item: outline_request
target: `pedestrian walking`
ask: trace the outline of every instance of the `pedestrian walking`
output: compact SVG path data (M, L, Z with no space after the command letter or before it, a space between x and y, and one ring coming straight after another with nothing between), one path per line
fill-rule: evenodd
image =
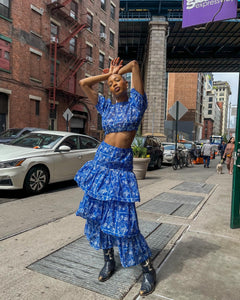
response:
M223 142L219 145L218 149L221 156L221 160L225 161L225 159L223 157L225 151L226 145L225 141L221 141Z
M134 60L124 66L118 57L111 61L110 68L103 74L82 79L79 83L82 89L88 98L96 107L102 118L102 125L105 132L105 139L100 145L93 160L88 162L77 172L75 179L78 184L85 192L76 214L86 219L85 234L93 248L103 250L105 264L99 274L98 280L102 282L108 280L115 271L114 246L118 247L122 267L128 267L141 264L143 273L143 279L140 291L140 295L144 296L152 293L155 288L156 274L151 261L151 251L139 229L136 211L135 202L140 201L140 197L136 178L133 172L133 154L131 145L147 106L147 99L142 82L138 63ZM107 81L109 89L116 99L116 104L112 103L110 99L105 99L103 95L98 95L91 86L102 81ZM121 75L132 72L132 86L129 99L127 92L128 83Z
M201 150L202 156L203 154L204 168L206 167L209 168L210 163L210 159L212 152L212 147L210 143L210 141L208 141L208 142L204 144Z
M229 174L232 175L233 173L233 163L234 165L233 153L235 145L235 138L233 137L231 137L228 142L225 149L224 153L223 158L226 158L226 163Z

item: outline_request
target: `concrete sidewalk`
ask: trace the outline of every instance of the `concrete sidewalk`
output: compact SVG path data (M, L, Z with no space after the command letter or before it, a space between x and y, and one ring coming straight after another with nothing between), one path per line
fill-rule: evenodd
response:
M232 177L224 170L225 174L219 175L215 173L207 179L206 184L215 186L209 193L197 193L193 190L173 190L184 182L175 178L165 179L161 177L157 181L157 170L154 180L142 180L139 184L142 202L138 206L138 215L141 220L159 222L157 223L179 225L178 231L154 260L154 264L157 270L157 286L153 294L149 295L146 299L170 299L179 300L183 299L200 300L240 300L240 288L238 275L240 267L240 229L230 229L230 220ZM85 221L73 214L58 220L2 241L0 245L0 299L4 300L27 299L85 299L108 300L117 298L103 295L85 288L56 279L28 269L28 266L76 240L83 235ZM170 192L179 196L183 195L193 197L201 195L204 199L188 217L164 214L159 214L158 212L142 210L142 205L160 194L162 195ZM141 282L141 277L123 298L124 300L143 299L138 294Z

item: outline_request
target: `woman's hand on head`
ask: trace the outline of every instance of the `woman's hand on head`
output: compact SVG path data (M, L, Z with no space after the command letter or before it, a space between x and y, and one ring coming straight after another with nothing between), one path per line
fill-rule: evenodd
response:
M120 60L119 56L118 58L116 58L112 60L110 65L109 72L112 74L118 74L119 70L123 67L123 60Z

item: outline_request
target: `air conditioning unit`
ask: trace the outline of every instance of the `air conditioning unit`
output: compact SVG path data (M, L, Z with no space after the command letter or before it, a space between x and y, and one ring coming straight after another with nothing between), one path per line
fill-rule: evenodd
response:
M58 38L53 36L51 36L51 42L55 42L55 40L58 44Z
M100 39L105 40L106 40L106 34L104 33L100 33Z
M86 59L87 61L92 63L93 62L93 58L90 56L86 56Z

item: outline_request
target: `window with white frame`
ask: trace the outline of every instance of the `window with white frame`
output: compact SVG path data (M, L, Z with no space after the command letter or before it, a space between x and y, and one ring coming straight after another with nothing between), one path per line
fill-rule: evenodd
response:
M76 38L72 38L69 43L69 49L70 53L75 54L76 52Z
M101 9L106 10L106 0L101 0Z
M103 33L105 33L105 27L106 29L105 24L104 26L101 22L100 25L100 34Z
M86 55L90 57L92 57L92 50L93 50L92 46L88 45L87 46L86 51Z
M87 14L87 23L89 27L88 29L92 31L93 31L93 17L91 13L89 11Z
M73 19L77 19L78 9L78 5L75 1L71 1L70 15Z
M99 53L99 67L102 69L104 69L104 54L103 53Z
M109 43L111 47L114 47L114 34L111 30L110 33L110 43Z
M112 4L114 3L111 3L110 8L110 16L114 21L115 17L115 5Z

